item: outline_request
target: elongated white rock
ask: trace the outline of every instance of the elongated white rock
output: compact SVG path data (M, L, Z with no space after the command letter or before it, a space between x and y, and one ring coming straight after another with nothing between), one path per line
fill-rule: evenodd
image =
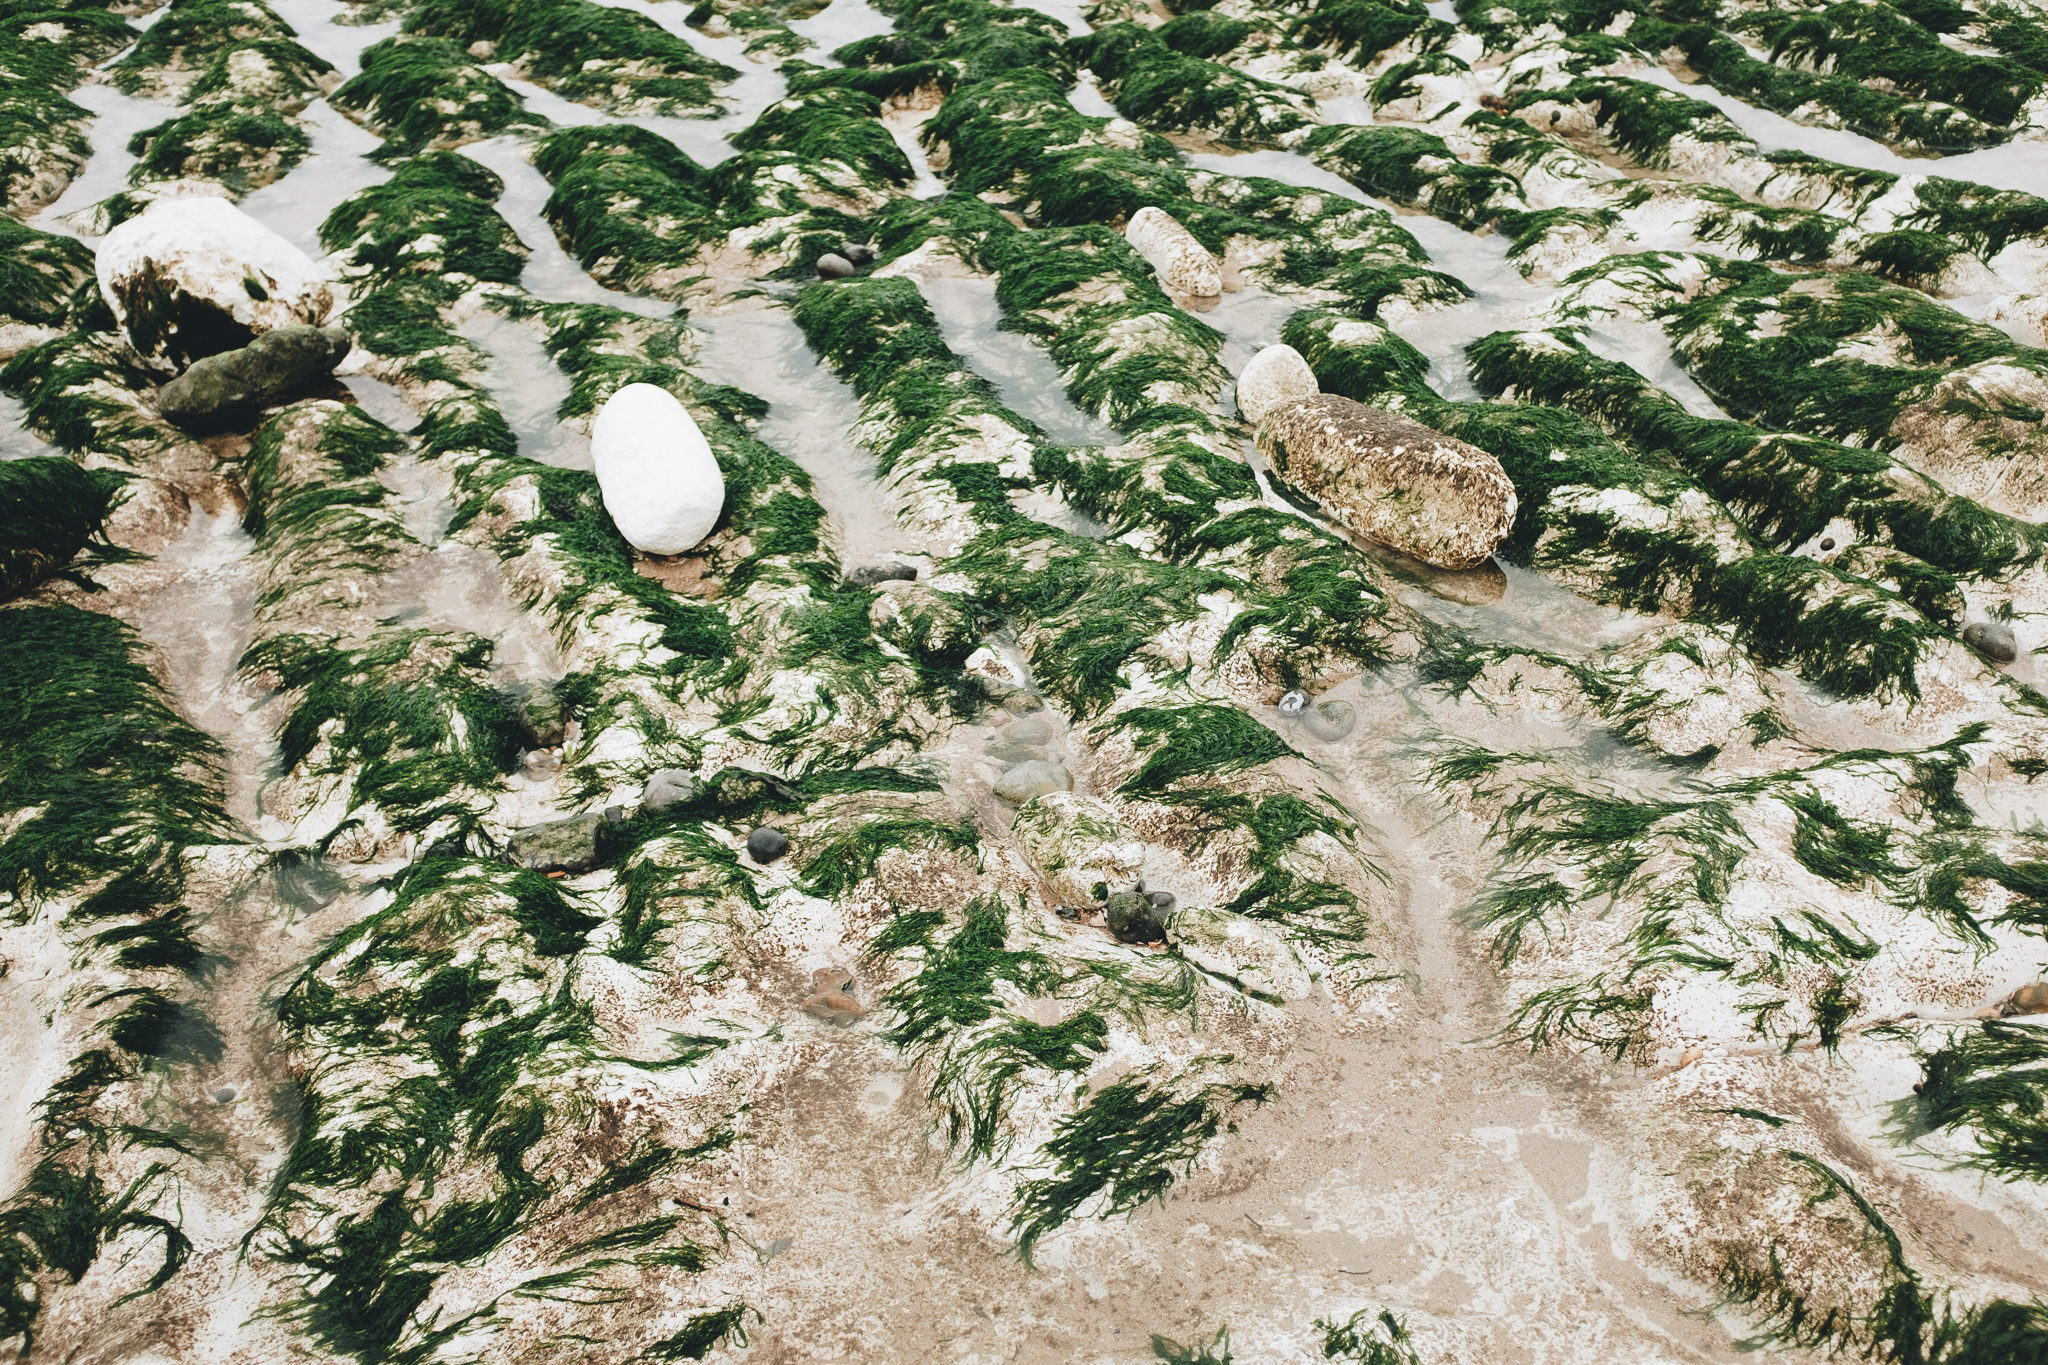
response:
M1466 569L1483 563L1512 530L1518 503L1511 481L1494 456L1406 418L1327 393L1286 403L1270 412L1258 429L1257 443L1281 479L1316 500L1333 519L1358 534L1439 568Z
M258 334L291 324L321 325L335 304L334 292L321 266L297 247L223 199L211 197L162 198L107 233L97 251L96 276L100 292L138 352L149 360L181 369L199 358L247 346Z
M1319 384L1304 358L1288 344L1275 344L1262 349L1245 365L1236 382L1236 404L1246 420L1256 424L1282 403L1319 394Z
M1157 207L1140 208L1128 221L1125 231L1126 240L1152 267L1164 285L1181 294L1201 298L1219 297L1222 291L1221 268L1216 258L1178 221Z
M604 403L594 422L590 449L605 508L626 540L643 552L666 555L688 551L704 539L716 525L726 496L722 473L705 437L678 398L652 384L634 383L621 388Z

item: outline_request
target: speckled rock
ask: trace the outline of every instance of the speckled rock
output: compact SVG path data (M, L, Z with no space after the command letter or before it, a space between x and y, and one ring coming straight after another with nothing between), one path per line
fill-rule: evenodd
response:
M1277 344L1263 348L1245 365L1236 382L1236 403L1245 420L1255 423L1262 421L1269 413L1286 402L1320 394L1319 384L1304 358L1292 346Z
M1127 242L1151 265L1163 285L1171 290L1194 298L1216 298L1222 293L1221 268L1216 258L1179 222L1159 208L1148 206L1133 214L1124 230Z
M157 364L180 369L203 357L245 347L260 334L292 324L323 324L337 300L323 268L290 242L223 199L212 197L164 197L110 231L97 248L96 275L99 290L138 353Z
M1439 568L1465 569L1483 563L1512 530L1518 503L1513 485L1494 456L1403 417L1331 394L1286 403L1268 415L1258 429L1258 444L1280 478L1318 502L1333 519L1358 534Z
M1002 799L1021 804L1034 798L1072 789L1072 779L1066 769L1058 763L1042 760L1025 761L1001 776L994 785L994 793Z
M650 384L634 383L619 389L602 406L592 427L591 455L605 506L623 537L636 548L651 554L676 555L695 547L716 525L725 501L724 478L704 436L680 401L667 391Z
M1019 811L1011 832L1037 874L1049 889L1052 899L1072 905L1098 904L1110 886L1130 886L1141 873L1147 845L1119 820L1116 812L1101 800L1072 792L1058 792L1038 798Z
M157 406L163 417L186 430L203 433L228 429L247 423L264 409L284 401L334 369L347 354L352 341L344 328L295 324L265 332L245 347L205 357L158 389Z

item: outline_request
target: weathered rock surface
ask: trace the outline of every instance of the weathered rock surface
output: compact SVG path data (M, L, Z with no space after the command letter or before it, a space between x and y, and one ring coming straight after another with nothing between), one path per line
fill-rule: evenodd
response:
M352 341L344 328L292 324L263 333L245 347L204 357L159 389L156 402L163 417L186 430L204 433L241 426L267 408L282 402L334 369L348 353Z
M1246 420L1257 424L1283 403L1320 394L1319 384L1305 359L1292 346L1277 344L1263 348L1245 365L1236 382L1236 404Z
M1113 893L1105 902L1105 922L1110 931L1119 941L1133 943L1148 943L1164 941L1165 923L1161 913L1148 896L1139 891Z
M1159 208L1148 206L1133 214L1124 230L1127 242L1151 265L1162 283L1170 290L1196 298L1216 298L1223 292L1220 263L1182 224Z
M724 478L703 434L681 402L663 388L637 382L619 389L600 409L592 428L591 453L605 507L624 538L636 548L651 554L675 555L693 548L713 530L725 504Z
M605 817L597 811L519 830L507 842L507 855L518 866L540 871L586 872L595 867L599 859L598 838Z
M148 360L181 369L204 357L244 347L261 334L295 324L317 325L324 322L337 300L323 268L293 244L223 199L208 197L163 198L109 232L97 251L96 274L99 290L137 351Z
M1392 413L1330 394L1282 404L1261 422L1257 442L1279 478L1316 500L1333 519L1360 535L1439 568L1464 569L1483 563L1512 530L1518 504L1512 483L1493 455Z

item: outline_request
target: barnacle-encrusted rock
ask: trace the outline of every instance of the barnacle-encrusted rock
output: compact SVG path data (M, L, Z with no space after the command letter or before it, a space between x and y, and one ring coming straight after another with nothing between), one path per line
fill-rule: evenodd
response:
M319 377L328 374L347 354L352 343L346 329L295 324L263 333L245 347L202 358L157 391L158 409L167 420L190 431L205 432L229 428L284 400Z
M512 861L522 867L540 871L559 870L577 874L595 868L599 857L598 836L605 819L601 813L591 812L559 821L520 830L508 841L507 852Z
M1215 257L1178 221L1157 207L1146 206L1132 215L1125 229L1125 239L1151 265L1164 285L1175 292L1197 298L1216 298L1222 293L1221 269Z
M1133 943L1152 943L1161 941L1166 937L1163 917L1146 895L1136 892L1119 892L1109 896L1105 903L1105 922L1110 931L1119 941Z
M592 428L591 455L606 508L625 540L644 552L663 555L685 552L699 543L715 526L725 502L724 478L703 434L682 404L672 394L651 384L635 383L616 391L599 412Z
M1237 379L1236 404L1247 421L1257 423L1284 403L1318 394L1321 388L1305 359L1291 345L1277 344L1263 349L1247 363Z
M1319 502L1335 520L1357 533L1437 567L1460 569L1481 564L1511 531L1517 508L1515 489L1498 461L1488 453L1389 412L1330 394L1288 403L1267 416L1259 428L1258 443L1279 477Z
M321 324L336 303L323 269L297 247L223 199L212 197L163 198L108 233L97 254L96 277L101 293L137 351L147 359L180 368L204 357L245 346L261 333L294 324Z

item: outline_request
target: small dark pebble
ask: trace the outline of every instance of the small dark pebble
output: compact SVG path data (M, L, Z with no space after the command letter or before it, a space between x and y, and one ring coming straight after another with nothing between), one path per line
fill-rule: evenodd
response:
M1161 914L1171 913L1177 906L1177 898L1173 893L1161 891L1152 891L1144 893L1154 910Z
M1065 905L1055 906L1055 912L1058 917L1068 920L1079 920L1087 917L1094 912L1086 908Z
M626 822L631 816L632 812L624 806L614 806L605 809L603 813L604 819L607 824L616 825Z
M227 1104L232 1102L237 1098L239 1093L235 1087L222 1087L212 1092L211 1097L216 1104Z
M1835 542L1832 537L1821 539L1819 546L1820 550L1824 551L1832 551L1835 547Z
M826 279L847 278L855 273L855 266L844 257L833 253L827 253L819 258L816 263L816 270L819 277Z
M2018 657L2017 643L2011 628L1999 622L1974 622L1965 626L1962 632L1963 642L1994 663L2011 663Z
M748 851L758 864L768 864L783 856L789 850L790 842L786 835L772 826L765 826L756 829L749 835L747 843Z

